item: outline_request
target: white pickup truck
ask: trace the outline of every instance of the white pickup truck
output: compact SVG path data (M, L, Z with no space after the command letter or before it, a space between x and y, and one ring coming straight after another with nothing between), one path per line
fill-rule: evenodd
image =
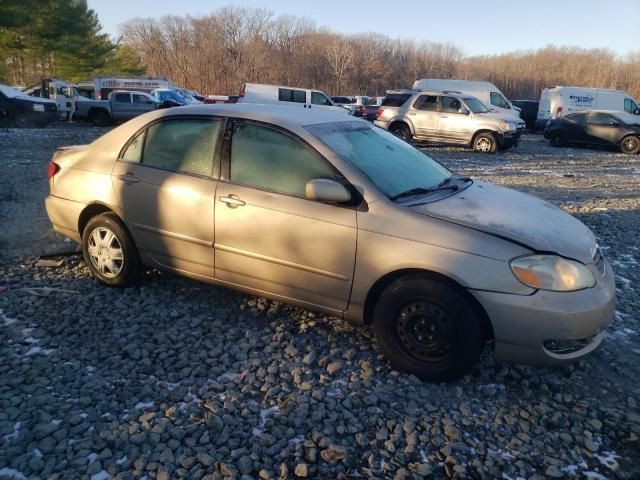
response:
M109 93L109 100L93 100L82 97L78 97L75 107L75 111L73 115L73 119L87 121L92 123L96 126L106 126L116 121L125 121L147 112L157 109L161 106L153 97L148 94L143 92L127 91L117 91Z

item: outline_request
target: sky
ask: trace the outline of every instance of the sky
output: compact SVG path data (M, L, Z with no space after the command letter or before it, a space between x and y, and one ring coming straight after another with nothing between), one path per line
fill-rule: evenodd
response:
M276 16L284 14L311 18L317 25L342 33L374 32L397 38L453 43L469 55L493 54L540 48L550 44L578 46L585 48L608 48L621 55L640 50L640 0L492 0L488 1L458 0L453 1L433 0L407 2L347 0L135 0L88 0L89 7L97 12L105 32L117 37L119 25L134 17L146 17L159 18L165 15L194 16L205 15L225 6L265 8Z

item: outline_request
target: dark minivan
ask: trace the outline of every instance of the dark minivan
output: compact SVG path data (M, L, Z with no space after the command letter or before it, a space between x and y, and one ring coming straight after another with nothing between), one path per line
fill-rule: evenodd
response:
M55 102L47 99L32 97L23 93L16 89L0 84L0 123L7 125L14 125L20 128L43 127L51 123L57 119L57 106Z
M552 146L560 147L572 143L591 145L598 145L618 147L623 153L634 154L640 152L640 117L625 112L609 111L584 111L567 115L558 119L550 120L545 128L544 135L545 139L549 140Z

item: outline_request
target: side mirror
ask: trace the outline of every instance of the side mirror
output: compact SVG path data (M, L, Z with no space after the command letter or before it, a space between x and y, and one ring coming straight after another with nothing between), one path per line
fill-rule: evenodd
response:
M634 112L635 115L640 115L640 108L637 108Z
M305 192L305 196L307 199L325 202L348 202L352 199L350 192L341 184L334 180L326 179L312 179L306 183Z
M470 111L463 107L462 107L458 109L458 113L460 114L469 115Z
M619 122L615 121L611 121L610 124L610 126L617 126L615 127L619 126Z

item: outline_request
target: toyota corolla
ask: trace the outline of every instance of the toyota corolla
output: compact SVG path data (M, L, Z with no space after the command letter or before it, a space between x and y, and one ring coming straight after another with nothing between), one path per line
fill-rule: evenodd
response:
M381 350L394 367L429 381L451 380L467 373L489 343L500 361L544 365L573 361L598 347L613 316L615 292L613 274L591 231L574 217L536 197L455 174L421 151L365 121L328 111L248 104L242 105L199 105L151 112L121 125L89 145L60 148L49 163L50 192L45 207L56 231L82 244L85 261L93 276L104 285L124 287L135 282L140 268L151 267L331 314L361 324L372 324Z

